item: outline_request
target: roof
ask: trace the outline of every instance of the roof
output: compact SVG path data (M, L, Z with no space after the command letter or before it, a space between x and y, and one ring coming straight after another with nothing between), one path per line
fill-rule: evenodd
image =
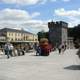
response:
M68 23L67 23L63 21L59 21L53 22L54 21L50 22L47 23L51 24L54 24L55 27L58 27L68 28ZM57 26L57 25L58 25L59 26Z
M10 31L8 32L13 32L24 33L33 34L34 36L34 34L24 30L20 30L8 28L2 28L4 29L0 29L0 31L6 32Z

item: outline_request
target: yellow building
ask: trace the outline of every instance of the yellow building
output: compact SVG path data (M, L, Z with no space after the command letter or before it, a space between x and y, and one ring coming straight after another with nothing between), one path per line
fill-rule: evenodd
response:
M38 36L29 32L23 30L19 30L8 28L2 28L4 29L0 29L0 35L5 36L6 40L5 41L7 40L11 42L37 42L38 40Z

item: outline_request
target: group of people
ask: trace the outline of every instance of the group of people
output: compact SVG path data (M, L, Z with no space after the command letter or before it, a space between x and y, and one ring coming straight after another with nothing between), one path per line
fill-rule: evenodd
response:
M6 54L8 59L11 55L12 57L13 45L11 43L6 43L4 48L5 54L5 56Z
M51 51L53 51L54 48L53 48L51 44L49 44L49 43L45 45L46 44L41 45L36 43L34 47L36 51L36 55L44 56L48 56ZM58 46L58 48L59 54L64 53L65 49L66 51L67 46L65 42L61 44Z
M22 55L25 55L25 53L24 49L20 48L14 48L14 46L10 43L9 42L5 44L4 49L5 55L7 55L7 58L11 58L10 57L18 55L19 57L22 53Z
M52 45L47 42L46 43L42 43L38 44L40 43L35 43L34 46L33 46L36 51L36 56L48 56L49 54L53 49ZM5 55L7 55L7 58L10 58L10 55L12 58L13 55L13 51L16 56L16 53L19 57L22 53L22 55L25 55L26 50L25 46L24 48L14 48L14 46L10 43L9 42L5 44L4 49ZM63 53L66 49L67 45L65 43L58 46L58 48L59 53L60 55L62 51Z

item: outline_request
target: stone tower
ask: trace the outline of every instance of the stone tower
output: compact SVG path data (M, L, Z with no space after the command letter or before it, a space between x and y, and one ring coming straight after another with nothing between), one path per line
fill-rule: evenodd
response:
M61 21L55 22L51 21L53 22L48 22L49 34L49 39L52 45L57 47L58 46L64 42L67 42L67 35L68 23Z

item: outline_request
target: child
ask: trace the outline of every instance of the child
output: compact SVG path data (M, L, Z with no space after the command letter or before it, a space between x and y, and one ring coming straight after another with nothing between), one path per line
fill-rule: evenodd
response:
M39 55L41 55L41 50L40 46L37 46L36 49L36 56Z

